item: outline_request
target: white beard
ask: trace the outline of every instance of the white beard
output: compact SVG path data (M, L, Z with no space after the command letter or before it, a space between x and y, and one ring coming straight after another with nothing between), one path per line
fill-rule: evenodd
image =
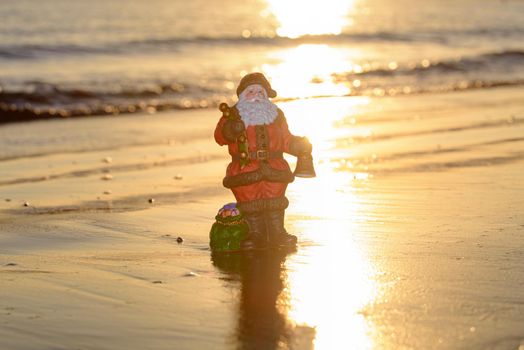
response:
M249 101L243 98L241 94L239 101L236 106L239 112L241 119L244 123L246 127L250 125L266 125L271 124L275 120L278 115L278 107L274 104L268 99L264 99L259 101Z

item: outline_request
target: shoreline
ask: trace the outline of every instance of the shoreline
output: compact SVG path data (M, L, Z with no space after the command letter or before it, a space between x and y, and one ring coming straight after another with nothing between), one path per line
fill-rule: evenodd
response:
M83 114L82 110L75 111L69 111L66 109L59 109L52 107L45 111L28 110L24 108L13 108L5 103L0 103L0 126L12 124L35 122L50 120L63 120L87 118L114 118L130 116L136 116L153 115L159 113L181 113L202 110L209 111L218 109L219 103L212 104L206 107L202 107L197 105L190 107L166 104L157 106L153 105L146 106L134 105L129 105L124 108L110 105L106 107L95 110L90 110L88 114ZM367 93L343 95L323 95L304 97L274 98L274 102L278 104L296 101L323 99L354 98L362 97L373 98L415 98L423 96L469 93L494 91L502 89L517 90L523 89L524 84L524 80L519 80L513 83L495 82L491 83L486 86L476 86L472 81L467 88L456 87L448 90L442 90L440 89L416 92L404 93L400 91L393 94L375 95L371 92ZM232 104L231 97L224 97L224 101Z

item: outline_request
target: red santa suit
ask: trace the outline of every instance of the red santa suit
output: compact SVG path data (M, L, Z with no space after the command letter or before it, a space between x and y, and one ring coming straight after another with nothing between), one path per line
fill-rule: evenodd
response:
M269 101L268 97L275 97L276 93L262 73L252 73L243 77L236 91L240 101L231 108L225 108L213 135L220 146L227 145L232 159L227 168L223 184L227 188L231 189L249 227L249 236L241 242L241 250L264 249L268 244L283 247L294 247L297 241L296 237L287 233L284 227L284 213L288 203L285 193L288 184L295 179L287 162L283 157L283 152L297 156L306 152L311 153L311 146L305 138L295 136L290 133L286 120L282 111Z
M232 157L232 162L228 165L223 183L225 187L230 188L233 192L240 208L249 211L276 209L286 209L288 200L284 197L288 183L293 181L294 177L287 162L283 157L283 153L291 153L290 147L296 138L290 132L283 113L279 108L278 115L272 123L267 125L250 125L245 129L248 142L249 163L241 167L239 146L237 142L231 142L224 137L222 131L227 118L223 117L219 120L214 134L216 142L220 145L228 145L229 153Z

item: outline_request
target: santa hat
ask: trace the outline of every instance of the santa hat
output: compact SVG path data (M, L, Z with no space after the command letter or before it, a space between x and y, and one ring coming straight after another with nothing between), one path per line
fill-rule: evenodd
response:
M241 80L236 90L237 96L240 96L244 89L251 85L257 84L262 86L266 91L269 98L273 98L277 96L276 91L272 89L270 83L262 73L254 72L256 73L251 73L244 76Z

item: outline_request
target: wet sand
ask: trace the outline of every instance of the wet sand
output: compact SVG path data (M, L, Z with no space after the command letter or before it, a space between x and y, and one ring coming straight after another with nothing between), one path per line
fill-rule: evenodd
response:
M302 100L281 104L293 132L308 135L315 145L317 179L297 179L288 189L287 228L299 237L300 244L296 252L273 252L251 255L212 256L207 246L209 229L218 207L232 200L231 194L220 185L228 160L226 150L215 145L211 136L218 113L212 110L78 120L58 120L2 126L0 139L20 141L3 143L0 168L0 349L234 349L519 349L524 347L524 183L524 107L519 89L499 89L494 91L376 99L346 98Z

